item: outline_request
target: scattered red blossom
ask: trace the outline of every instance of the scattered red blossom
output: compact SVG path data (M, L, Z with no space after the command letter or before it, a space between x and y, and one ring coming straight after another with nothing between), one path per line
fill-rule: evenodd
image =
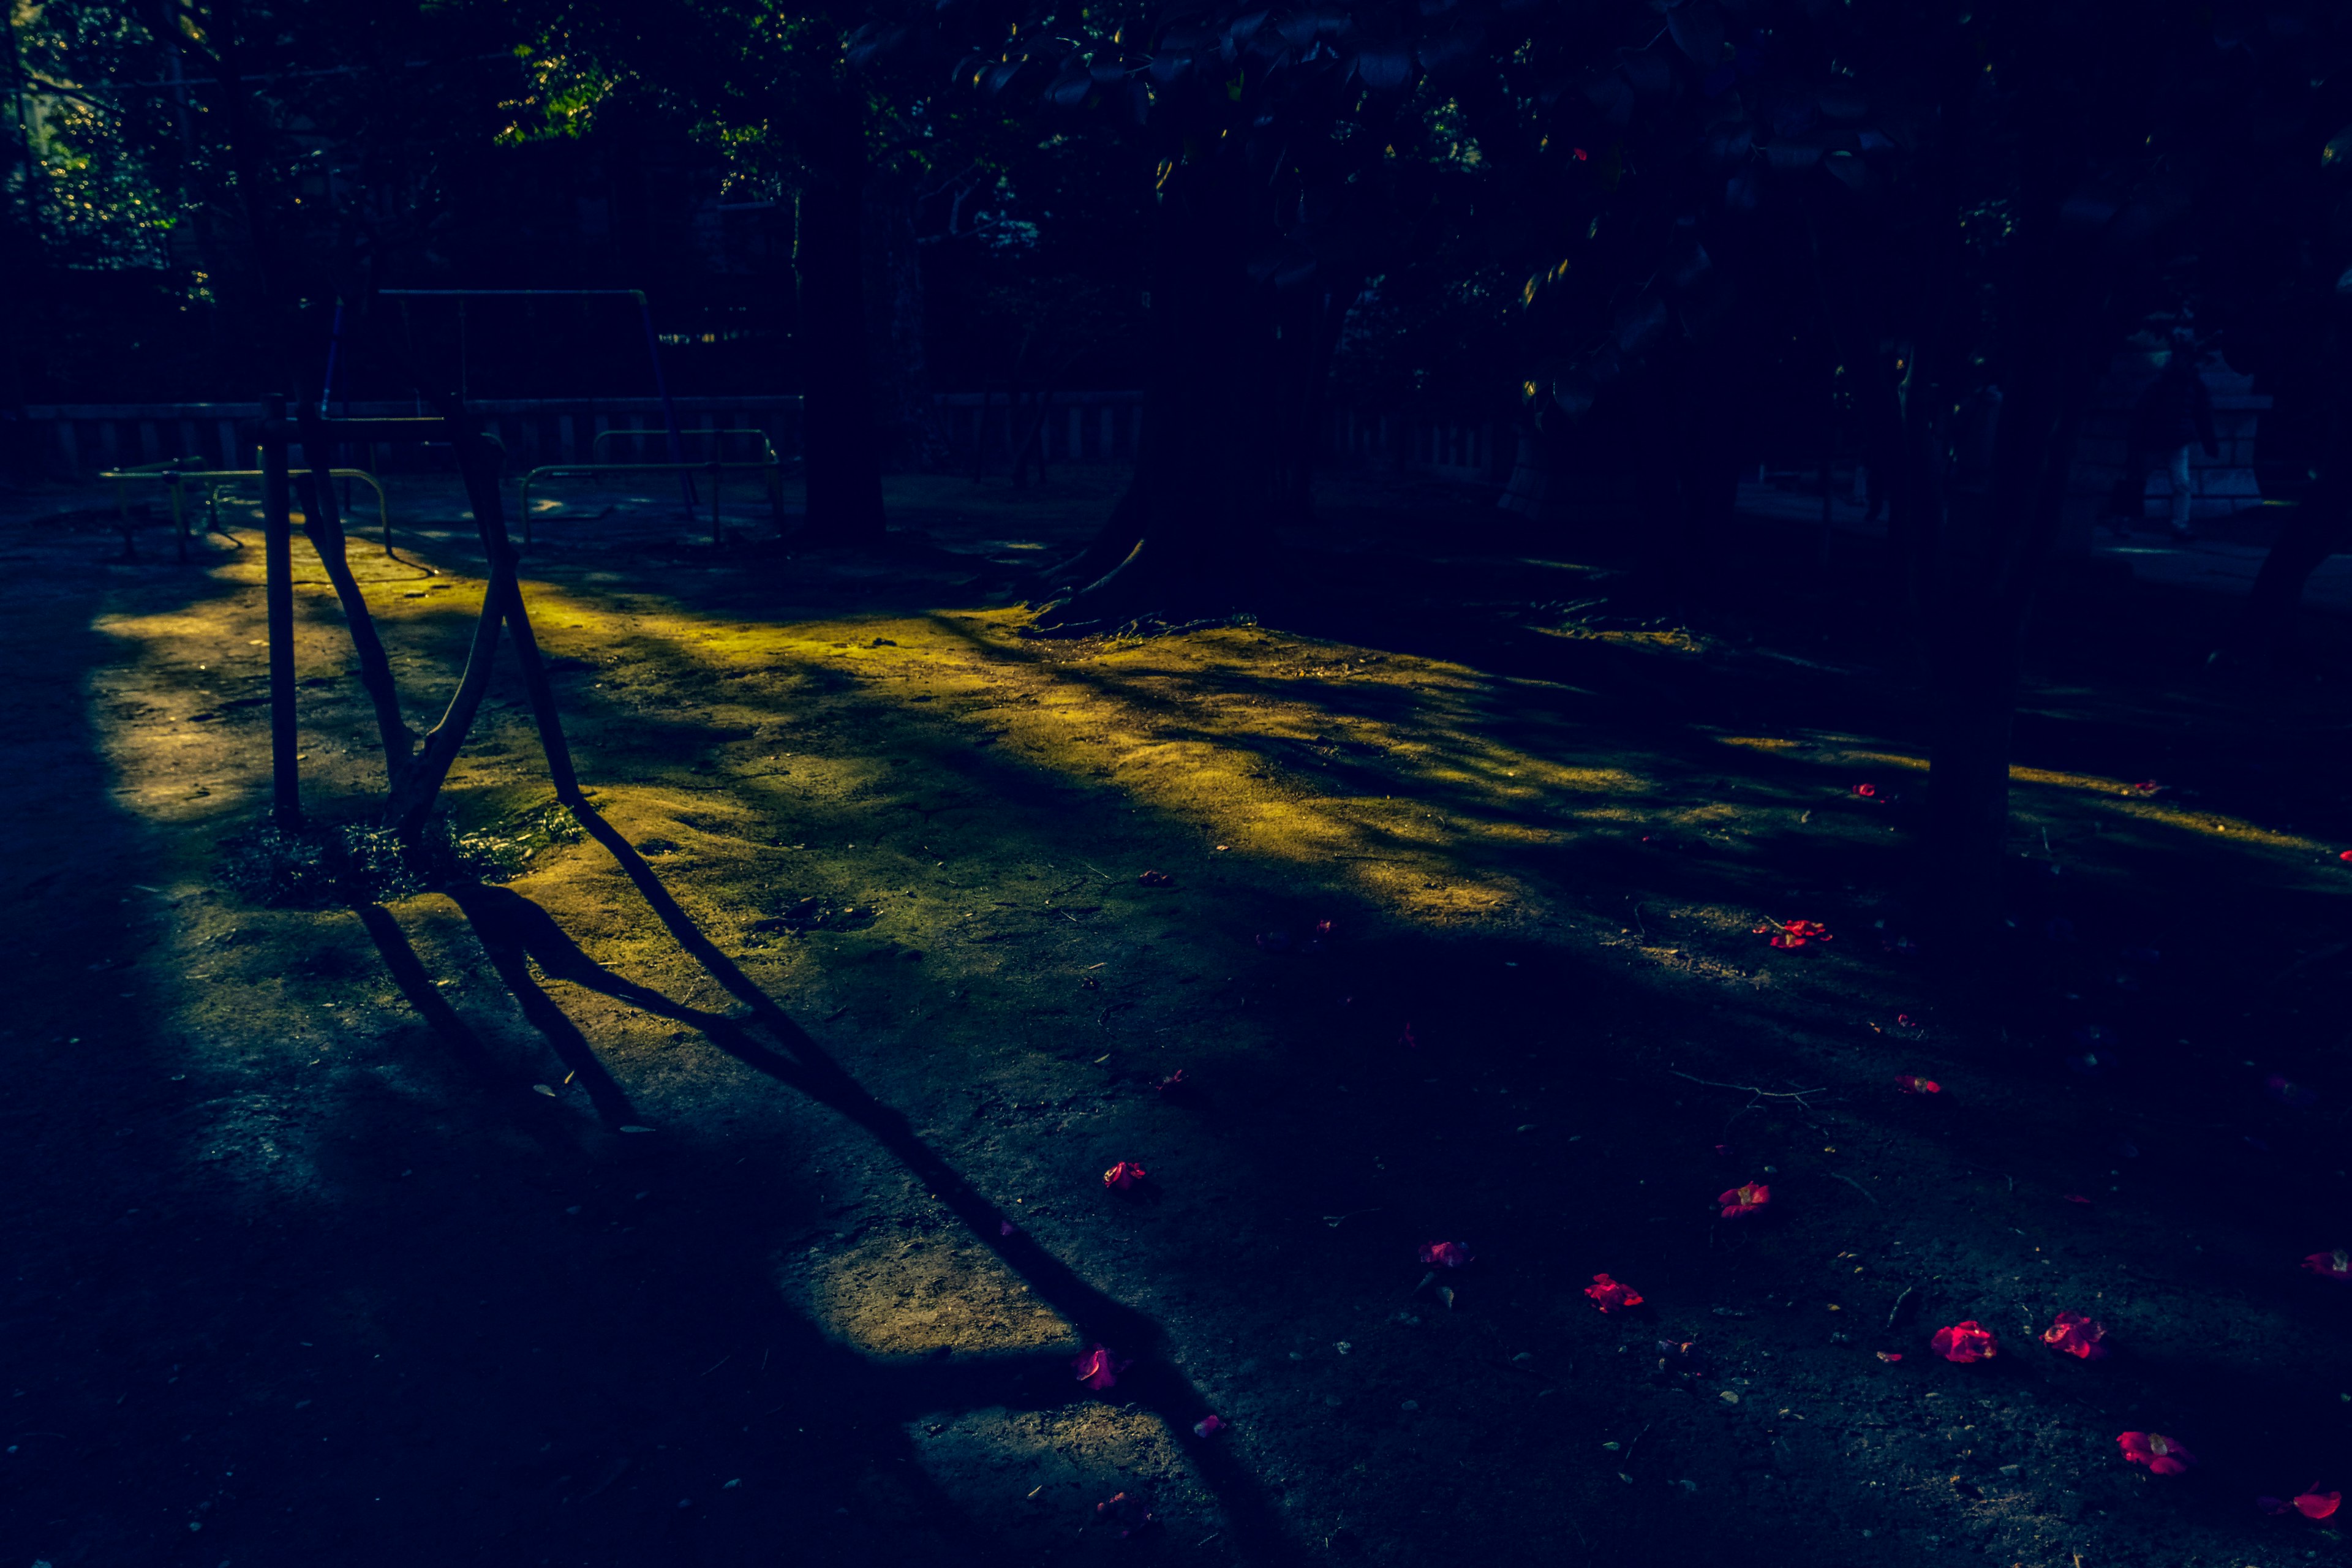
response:
M2198 1461L2179 1441L2156 1433L2125 1432L2117 1439L2122 1455L2129 1462L2147 1465L2153 1473L2159 1475L2177 1475L2184 1473Z
M1104 1173L1103 1179L1106 1188L1122 1192L1130 1190L1148 1178L1149 1172L1139 1163L1128 1161L1120 1161Z
M1957 1324L1938 1329L1931 1338L1931 1349L1948 1361L1964 1363L1992 1358L1999 1353L1995 1335L1974 1320L1966 1320Z
M2340 1282L2352 1282L2352 1254L2340 1247L2332 1251L2309 1255L2303 1262L2303 1267L2316 1275Z
M1335 923L1328 919L1317 921L1312 928L1312 933L1317 939L1329 940L1335 933Z
M2063 1195L2063 1200L2075 1205L2088 1205L2092 1204L2092 1200L2087 1196L2080 1194L2069 1193Z
M1077 1380L1090 1389L1099 1392L1114 1387L1118 1380L1118 1374L1132 1363L1129 1361L1118 1359L1102 1344L1097 1343L1090 1350L1073 1359L1071 1363Z
M1231 1425L1212 1413L1192 1427L1196 1436L1205 1438L1226 1428Z
M2063 1310L2057 1314L2054 1325L2042 1335L2042 1342L2049 1347L2085 1361L2104 1358L2109 1352L2103 1342L2105 1333L2104 1326L2084 1314Z
M1590 158L1587 150L1581 147L1575 147L1571 149L1573 159L1578 162L1586 162Z
M1171 885L1172 879L1169 874L1154 869L1147 869L1139 876L1138 880L1140 885L1147 887L1165 887Z
M2305 1517L2314 1521L2326 1520L2337 1512L2343 1495L2337 1491L2322 1493L2317 1490L2318 1483L2315 1482L2301 1494L2291 1500L2291 1506Z
M1753 934L1772 933L1769 945L1777 949L1792 950L1804 947L1813 941L1828 942L1833 937L1822 922L1800 919L1782 923L1773 922L1762 927L1754 928Z
M1941 1085L1934 1080L1912 1074L1900 1074L1893 1080L1899 1090L1909 1095L1935 1094L1941 1092Z
M2339 861L2352 862L2352 848L2338 853Z
M1878 793L1875 784L1864 783L1854 786L1854 793L1864 798L1874 798Z
M1466 1244L1454 1241L1439 1241L1423 1245L1419 1252L1420 1260L1423 1265L1434 1268L1460 1268L1474 1261L1474 1254Z
M1889 1352L1881 1351L1875 1353L1878 1359L1885 1363L1900 1363L1904 1358L1903 1352Z
M1160 1081L1156 1087L1159 1093L1165 1097L1177 1097L1188 1092L1191 1087L1185 1069L1180 1068Z
M1770 1201L1769 1184L1751 1182L1721 1193L1716 1202L1722 1205L1721 1217L1727 1220L1745 1217L1767 1206Z
M1599 1310L1609 1315L1643 1304L1644 1298L1630 1286L1615 1280L1605 1272L1593 1276L1594 1283L1584 1289L1583 1293L1594 1301Z

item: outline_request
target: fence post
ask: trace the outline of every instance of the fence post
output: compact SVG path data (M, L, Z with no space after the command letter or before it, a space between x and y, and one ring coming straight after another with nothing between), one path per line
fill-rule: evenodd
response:
M290 553L290 490L285 398L273 394L263 398L260 433L265 515L265 583L272 754L273 818L278 828L291 830L300 826L297 744Z

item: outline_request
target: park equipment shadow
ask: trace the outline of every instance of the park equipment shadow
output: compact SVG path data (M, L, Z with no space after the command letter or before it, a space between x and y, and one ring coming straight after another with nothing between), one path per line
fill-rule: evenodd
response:
M867 1092L695 924L638 852L594 810L585 804L573 807L577 820L614 858L677 943L746 1008L764 1040L737 1019L692 1007L613 973L589 957L545 910L511 889L478 884L446 887L530 1022L582 1079L606 1125L622 1129L633 1115L625 1096L595 1059L592 1047L530 971L601 993L661 1017L694 1026L733 1058L828 1107L866 1131L957 1217L968 1232L1089 1342L1106 1344L1133 1364L1118 1375L1123 1396L1157 1415L1223 1510L1223 1528L1248 1562L1280 1563L1297 1556L1257 1481L1221 1446L1192 1431L1212 1411L1206 1400L1166 1357L1167 1333L1154 1320L1089 1285L987 1200L915 1131L906 1116ZM973 1365L834 1372L857 1409L906 1415L995 1405L1038 1409L1081 1397L1064 1357L992 1357ZM461 1058L521 1106L534 1097L500 1081L479 1042L437 994L396 921L378 905L358 910L397 982ZM835 1361L854 1352L824 1352Z

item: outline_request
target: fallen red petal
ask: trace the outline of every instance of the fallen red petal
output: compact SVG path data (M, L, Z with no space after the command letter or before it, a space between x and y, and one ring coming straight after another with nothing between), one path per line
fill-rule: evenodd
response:
M1607 1273L1593 1276L1594 1283L1584 1289L1583 1293L1594 1301L1598 1310L1606 1314L1624 1310L1642 1304L1645 1299L1630 1286L1616 1281Z
M2329 1252L2311 1254L2303 1260L2303 1268L2321 1277L2341 1282L2352 1281L2352 1254L2341 1247Z
M1089 1388L1097 1391L1108 1390L1116 1384L1118 1373L1132 1363L1116 1359L1106 1347L1098 1343L1071 1362L1078 1381Z
M1931 1349L1949 1362L1967 1363L1997 1356L1999 1352L1996 1336L1974 1320L1968 1320L1939 1329L1931 1337Z
M1420 1261L1425 1266L1450 1268L1464 1268L1474 1260L1474 1254L1466 1244L1452 1241L1440 1241L1423 1245L1419 1252Z
M1940 1093L1942 1085L1934 1080L1911 1074L1902 1074L1896 1076L1894 1081L1898 1089L1906 1094L1918 1095Z
M2092 1200L2084 1194L2069 1193L2063 1195L2064 1201L2074 1204L2087 1205L2091 1204Z
M2192 1455L2176 1440L2156 1433L2126 1432L2118 1436L2118 1445L2124 1458L2129 1462L2146 1465L2156 1475L2180 1475L2197 1462Z
M1720 1194L1716 1201L1722 1205L1721 1217L1725 1219L1736 1219L1748 1216L1770 1204L1769 1184L1751 1182Z
M1192 1428L1196 1436L1204 1438L1226 1428L1230 1424L1213 1414L1206 1416Z
M1865 783L1854 786L1854 792L1857 795L1866 798L1874 797L1878 793L1874 784Z
M1107 1188L1122 1192L1130 1190L1148 1178L1149 1172L1139 1163L1122 1160L1104 1173L1103 1181Z
M1877 1352L1875 1356L1883 1362L1892 1363L1899 1363L1904 1359L1903 1352Z
M2315 1485L2292 1500L2293 1508L2308 1519L2315 1521L2327 1519L2336 1512L2340 1505L2342 1493L2334 1491L2320 1494Z
M2104 1326L2084 1314L2063 1310L2057 1314L2054 1325L2042 1335L2042 1342L2049 1347L2085 1361L2104 1358L2108 1352L2103 1342L2105 1336Z

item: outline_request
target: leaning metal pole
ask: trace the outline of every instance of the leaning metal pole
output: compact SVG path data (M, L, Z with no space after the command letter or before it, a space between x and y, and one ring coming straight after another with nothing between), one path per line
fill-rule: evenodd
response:
M272 394L263 399L260 443L264 483L266 605L267 608L274 824L282 829L297 829L301 822L298 765L290 554L291 500L288 457L289 427L284 396Z

